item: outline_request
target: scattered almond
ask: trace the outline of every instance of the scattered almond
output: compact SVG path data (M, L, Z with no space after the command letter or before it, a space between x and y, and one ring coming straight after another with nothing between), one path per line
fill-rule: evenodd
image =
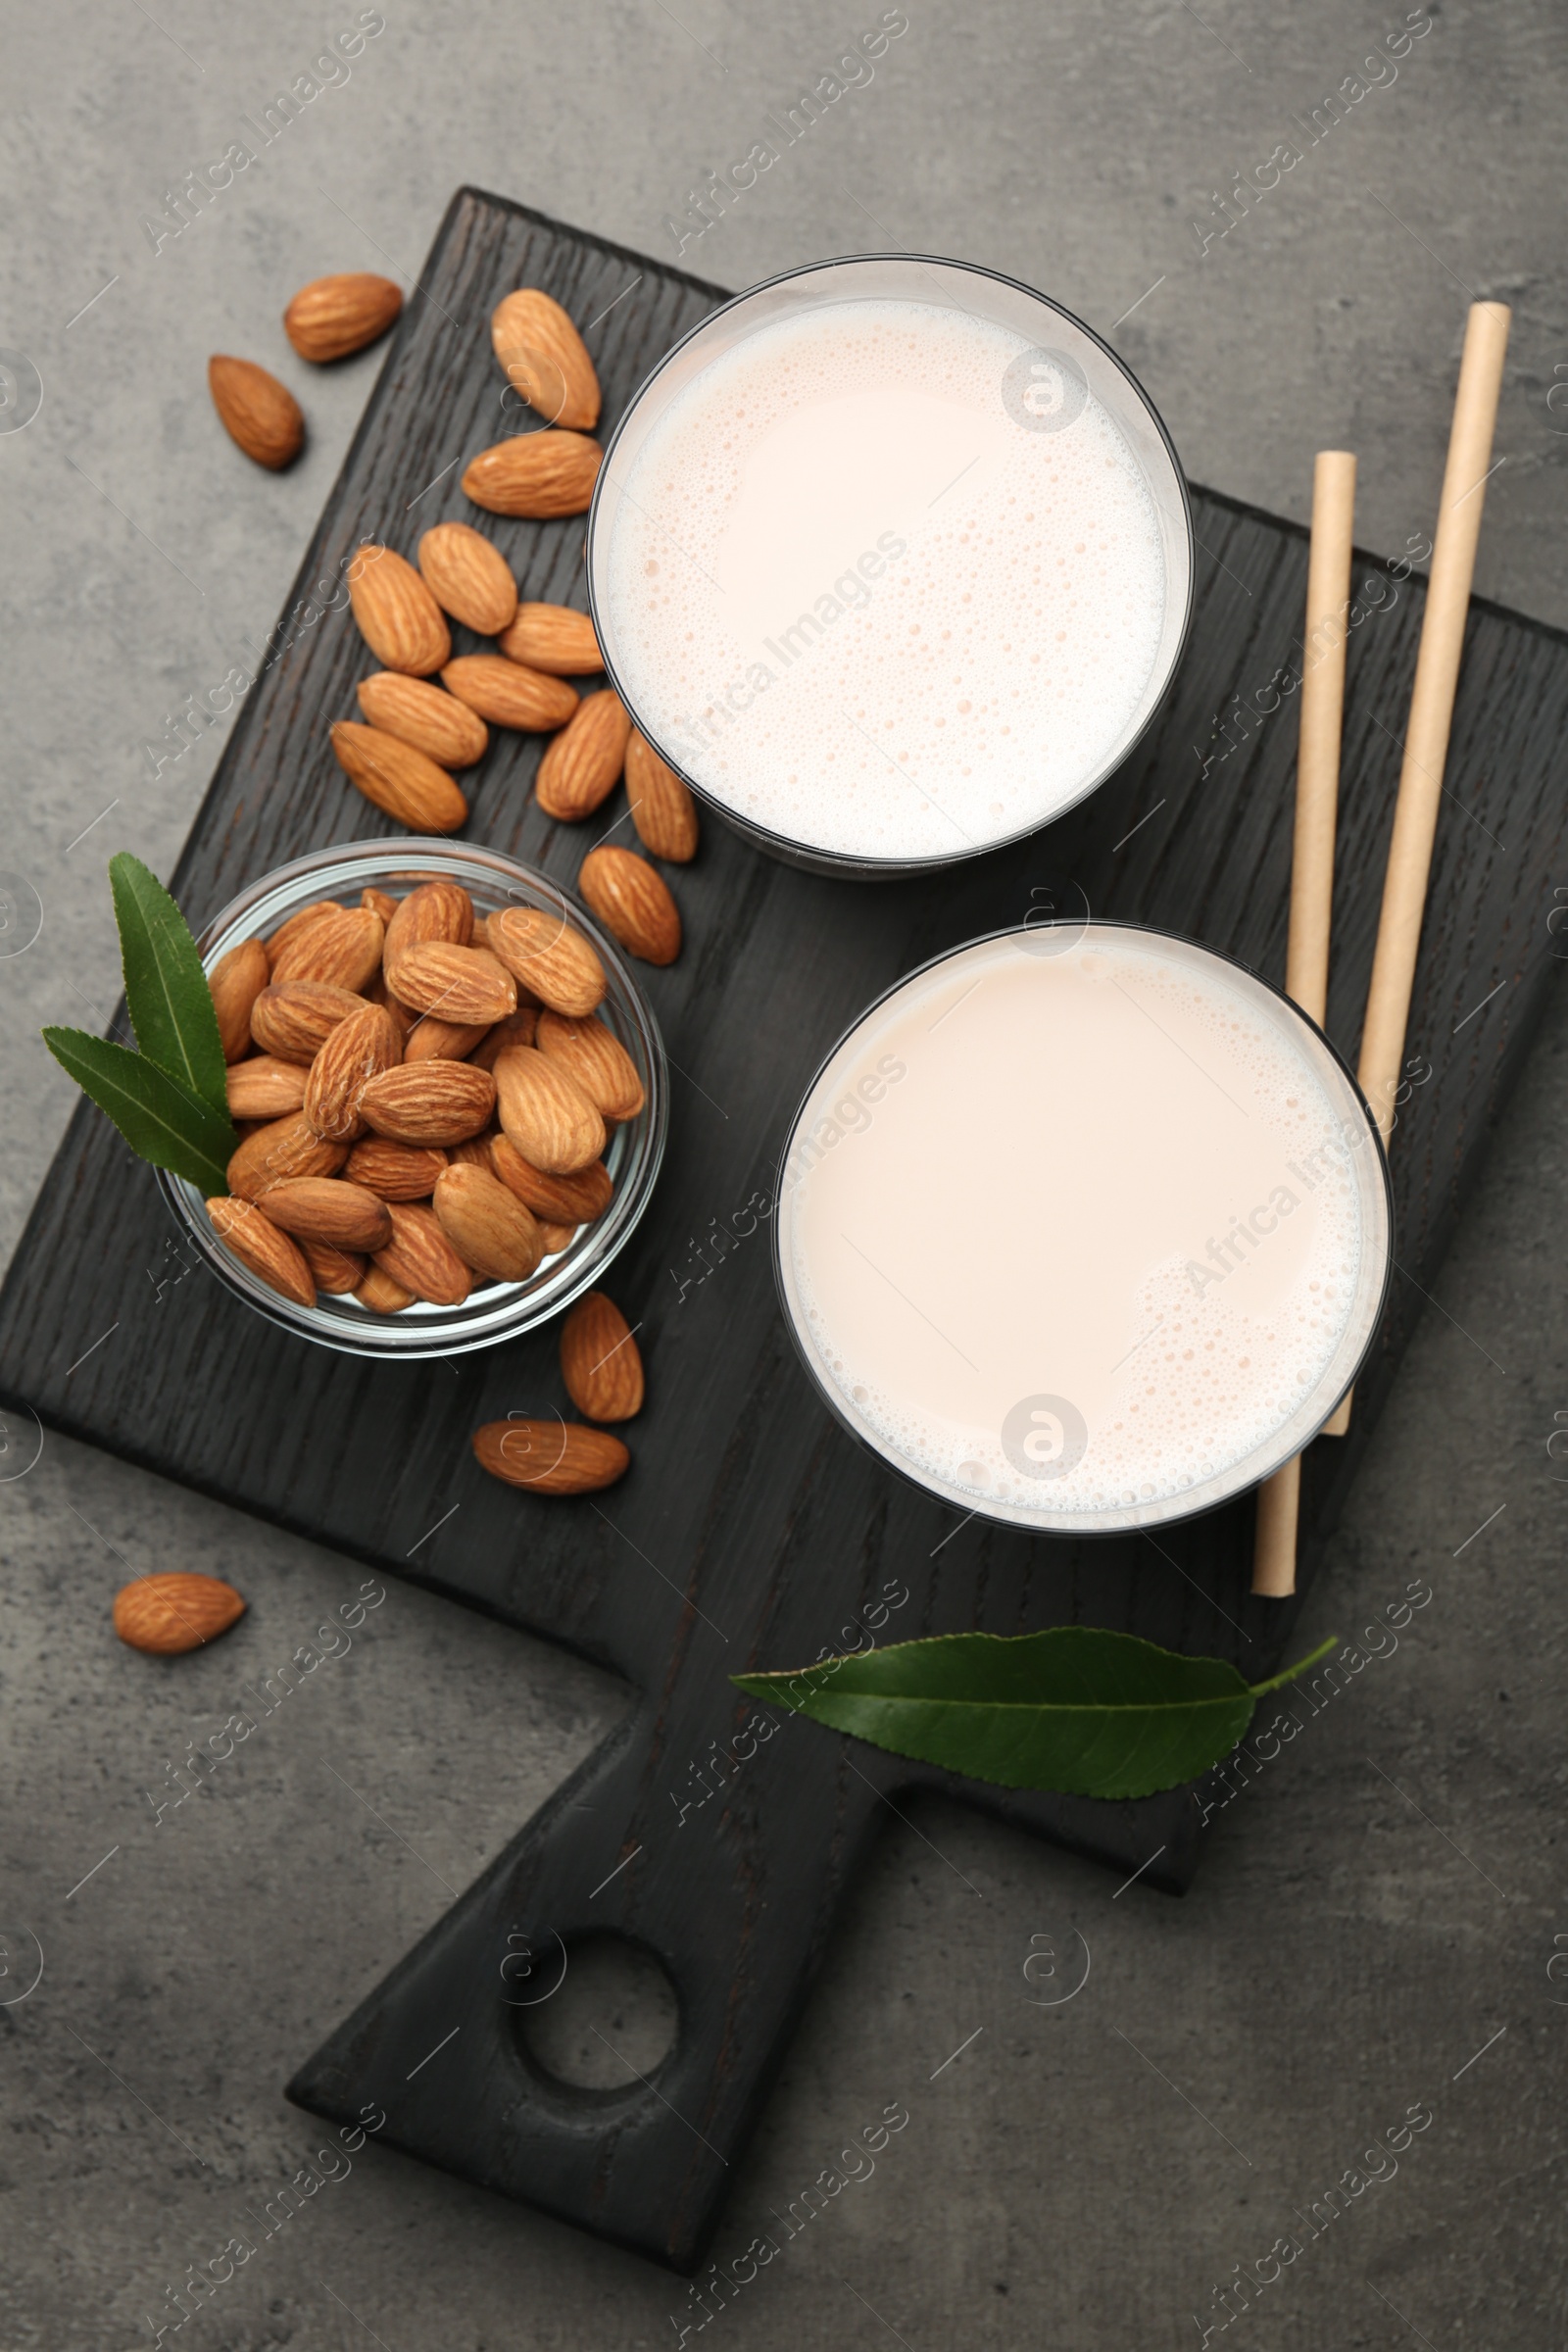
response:
M346 272L324 276L306 285L293 297L282 317L287 338L302 358L319 365L349 356L378 339L399 318L403 305L402 291L394 281L371 272Z
M506 1018L516 1009L516 984L512 974L487 948L463 947L445 941L430 941L401 950L388 975L389 985L402 1002L419 1013L435 1013L450 1023L486 1024Z
M294 935L271 957L271 980L274 985L300 979L323 983L358 994L380 967L384 927L379 915L366 907L338 909L321 921Z
M685 783L637 730L632 731L625 756L625 780L634 822L645 847L657 858L675 862L687 862L695 856L700 832L694 797Z
M250 1015L256 998L268 984L270 961L264 942L252 937L222 956L209 978L225 1062L234 1064L251 1049Z
M443 1146L459 1142L487 1126L497 1103L495 1077L466 1062L437 1059L393 1068L370 1080L360 1096L360 1113L375 1133L408 1144Z
M298 1245L319 1292L335 1297L354 1293L367 1276L367 1261L363 1256L306 1237L298 1237Z
M247 1137L229 1160L226 1173L231 1195L242 1200L256 1200L275 1183L299 1177L322 1177L334 1175L348 1155L348 1146L318 1138L301 1112L286 1115L268 1123Z
M546 1009L538 1015L536 1041L540 1051L561 1065L606 1119L622 1122L636 1116L644 1106L646 1092L631 1055L601 1019L591 1016L576 1020Z
M537 671L565 676L594 673L604 668L603 659L592 620L588 615L559 605L535 602L518 604L514 619L499 636L499 650L504 656Z
M345 1164L344 1176L388 1200L406 1201L427 1199L448 1161L446 1152L437 1148L406 1145L373 1135L355 1145Z
M491 1139L490 1155L492 1170L542 1222L574 1230L602 1215L613 1197L613 1183L601 1161L569 1174L548 1174L529 1163L504 1133Z
M550 423L591 429L599 420L602 395L593 363L575 325L561 305L540 289L524 288L506 296L492 313L491 329L495 353L514 390Z
M415 1303L416 1294L406 1288L376 1265L371 1264L354 1294L364 1306L375 1312L388 1313L398 1312Z
M405 558L384 546L374 561L354 564L348 575L351 604L362 634L373 654L388 668L424 676L437 670L450 659L451 641L447 623L428 586Z
M518 981L548 1006L577 1017L592 1012L604 998L608 982L602 962L590 943L563 917L548 909L508 907L488 918L487 939L491 950Z
M349 1142L365 1132L358 1104L366 1083L385 1070L398 1066L403 1056L402 1040L389 1012L381 1006L368 1003L337 1024L322 1043L311 1065L302 1111L316 1133L332 1142Z
M442 671L443 681L451 693L485 719L514 729L537 731L554 729L565 723L577 708L578 695L566 681L532 671L498 655L468 655L448 662Z
M535 1043L539 1007L526 1004L505 1019L491 1026L466 1056L478 1066L492 1071L501 1053L512 1047L527 1047Z
M446 770L470 765L481 759L489 743L488 730L478 714L442 688L400 672L385 670L361 681L356 691L361 710L370 725L405 742Z
M381 729L339 720L331 728L331 745L341 766L365 797L416 833L440 834L454 832L467 819L467 801L451 776L423 752Z
M313 1306L317 1296L316 1284L306 1260L294 1242L271 1222L247 1198L219 1198L206 1201L216 1235L250 1271L273 1290L300 1306Z
M672 963L679 955L682 935L678 908L662 877L645 859L617 846L604 845L590 852L578 872L578 890L590 908L629 953L660 967Z
M231 1120L264 1122L303 1109L308 1080L307 1066L267 1054L256 1054L227 1068L225 1089Z
M475 1433L471 1444L480 1466L491 1475L514 1486L549 1495L568 1495L599 1491L616 1482L629 1467L630 1455L624 1445L608 1431L560 1421L516 1418L486 1424Z
M636 1342L620 1310L603 1293L589 1292L574 1304L561 1327L560 1357L564 1381L572 1402L587 1419L600 1422L622 1421L635 1416L643 1407L645 1388L643 1365Z
M461 480L465 493L479 507L509 516L549 519L587 512L604 453L596 441L575 431L554 428L514 436L480 453L466 467Z
M547 1174L568 1174L597 1160L607 1141L604 1122L595 1105L560 1065L534 1049L511 1049L499 1057L494 1071L498 1115L503 1131L529 1163Z
M305 437L304 416L295 398L275 377L254 363L222 355L211 357L208 368L210 393L220 421L235 443L255 462L274 471L287 466L300 453Z
M256 999L251 1014L252 1038L264 1054L282 1060L309 1065L333 1028L346 1017L361 1010L367 1001L353 992L322 982L299 980L270 984Z
M451 521L437 524L423 534L417 550L418 568L440 607L456 619L484 636L498 636L514 620L517 604L516 584L505 558L491 541L466 523Z
M538 1226L530 1211L491 1173L477 1165L458 1163L446 1169L435 1185L432 1203L435 1215L460 1257L476 1272L498 1281L523 1282L533 1275L544 1253Z
M617 695L607 689L584 697L569 721L545 750L537 774L535 789L539 805L553 819L575 822L596 810L614 788L622 773L631 720Z
M393 1240L373 1253L376 1267L419 1298L437 1305L458 1305L465 1301L472 1287L471 1272L453 1248L432 1210L418 1203L389 1203L387 1211L393 1226Z
M127 1645L150 1654L178 1655L200 1647L229 1629L245 1611L246 1602L234 1589L220 1579L192 1573L169 1572L139 1578L117 1592L113 1606L113 1620L117 1636Z

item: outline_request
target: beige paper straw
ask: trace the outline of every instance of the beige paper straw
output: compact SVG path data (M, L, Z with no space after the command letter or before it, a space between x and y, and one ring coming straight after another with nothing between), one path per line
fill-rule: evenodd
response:
M1352 545L1356 459L1348 453L1328 450L1316 457L1305 617L1286 992L1320 1027L1325 1020L1332 913L1332 896ZM1295 1592L1300 1462L1296 1456L1259 1489L1252 1592L1274 1598Z
M1392 1129L1479 535L1511 313L1500 303L1474 303L1469 313L1396 809L1357 1076L1387 1145ZM1351 1401L1348 1396L1324 1433L1343 1436L1348 1428Z

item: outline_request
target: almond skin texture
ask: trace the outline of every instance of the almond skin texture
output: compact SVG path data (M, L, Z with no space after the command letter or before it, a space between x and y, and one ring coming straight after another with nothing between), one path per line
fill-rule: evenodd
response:
M687 862L694 857L700 840L696 804L688 787L638 731L632 730L625 757L625 779L634 824L645 847L656 857L671 862Z
M312 1306L317 1297L316 1285L307 1262L295 1243L246 1199L215 1198L207 1201L208 1212L218 1237L249 1270L277 1293L301 1306Z
M350 721L337 721L331 728L332 749L341 766L365 797L413 831L427 834L452 833L467 819L467 801L449 773L421 751L391 734Z
M290 939L271 958L271 980L274 985L297 979L320 982L359 994L380 968L384 931L381 919L371 908L356 907L339 910Z
M601 1161L568 1175L546 1174L527 1161L504 1133L491 1139L490 1159L493 1171L544 1224L572 1230L601 1216L613 1197L613 1183Z
M367 986L365 993L367 1000L380 1005L388 1011L405 1043L406 1052L408 1035L416 1024L417 1017L388 991L384 971Z
M544 1242L546 1256L553 1256L564 1250L571 1244L580 1228L569 1225L541 1222L540 1229Z
M570 1174L597 1159L605 1147L606 1129L598 1109L559 1065L534 1049L513 1049L499 1056L494 1073L499 1120L506 1136L530 1164L548 1174Z
M584 698L569 721L546 749L538 770L535 789L539 805L553 819L576 822L596 810L614 788L622 773L631 720L617 695L607 689Z
M474 933L474 911L468 892L457 883L440 880L421 884L402 900L387 929L383 955L384 967L389 976L402 955L415 946L435 940L466 947Z
M303 1109L309 1072L304 1065L260 1054L229 1067L225 1078L230 1118L241 1121L267 1121Z
M454 1250L432 1210L420 1204L391 1204L387 1210L393 1224L393 1239L373 1255L377 1268L417 1297L438 1305L463 1304L472 1288L471 1272Z
M416 1294L396 1281L375 1264L370 1264L363 1280L356 1288L354 1295L366 1307L375 1312L390 1313L402 1310L415 1302Z
M537 671L565 676L584 675L603 670L603 659L591 617L568 608L545 603L521 603L511 625L499 637L499 650L504 656Z
M361 905L369 907L381 917L384 926L390 923L397 910L399 902L386 893L372 887L368 887L362 892ZM422 691L421 681L404 681L416 691ZM384 676L390 676L396 673L378 673Z
M450 521L433 526L422 535L417 552L419 570L440 607L451 616L484 636L498 636L514 618L517 602L516 585L506 560L492 542L466 524Z
M606 1119L620 1123L637 1115L645 1105L645 1090L630 1054L602 1021L592 1016L575 1021L546 1009L538 1017L536 1040L539 1050L560 1064Z
M473 1271L498 1281L520 1282L531 1277L544 1253L538 1226L530 1211L492 1174L477 1165L461 1163L450 1166L438 1180L433 1195L433 1211L456 1251Z
M578 874L578 890L589 907L630 954L659 967L672 963L679 955L682 935L678 908L662 876L643 858L611 844L591 851Z
M253 1039L265 1054L285 1061L311 1065L329 1033L342 1020L364 1008L367 1000L348 990L314 981L271 983L256 1000L251 1015Z
M306 438L303 413L292 394L274 376L253 363L229 356L213 356L208 364L209 389L220 419L237 446L255 462L273 471L286 467L298 455Z
M313 1130L330 1142L350 1142L365 1132L358 1102L366 1083L382 1072L399 1065L403 1056L403 1040L389 1012L380 1005L368 1004L338 1024L324 1040L311 1066L302 1108ZM352 1243L348 1247L370 1247Z
M481 1468L506 1483L545 1495L568 1495L597 1492L616 1482L631 1464L625 1446L608 1431L555 1420L531 1420L519 1418L486 1424L476 1432L471 1445Z
M267 985L271 971L267 949L259 938L246 940L223 956L209 978L209 987L215 1006L225 1062L234 1064L251 1050L250 1014L257 997Z
M401 950L387 978L397 998L419 1013L435 1013L448 1023L490 1025L516 1010L516 985L512 974L489 950L432 940Z
M347 576L353 612L365 641L386 668L417 675L430 675L450 658L451 643L448 625L430 590L414 566L402 556L383 546L374 560L352 565Z
M452 1148L448 1156L452 1164L476 1166L488 1173L492 1172L490 1153L492 1140L499 1134L499 1130L491 1127Z
M270 970L291 942L309 928L330 915L344 911L339 902L324 901L308 905L286 919L265 942Z
M561 1329L560 1357L564 1381L572 1402L587 1419L600 1422L622 1421L635 1416L643 1407L645 1389L643 1365L636 1343L621 1311L603 1293L589 1292L572 1306Z
M228 1630L245 1611L246 1602L235 1590L219 1579L190 1573L170 1572L141 1578L122 1588L114 1600L113 1621L117 1635L127 1645L152 1655L174 1655L194 1650Z
M308 284L294 296L283 315L284 331L298 355L318 365L344 358L377 340L399 318L404 303L401 289L389 278L368 272L347 272L325 276Z
M407 1144L444 1146L460 1142L487 1126L496 1107L496 1082L492 1075L465 1062L437 1059L391 1069L368 1082L360 1098L360 1113L375 1133Z
M510 382L524 400L552 424L590 429L599 421L602 395L593 363L575 325L561 305L540 289L524 288L504 297L491 317L492 345Z
M470 655L449 662L442 671L443 681L452 694L488 721L514 729L529 731L552 730L564 724L577 709L578 695L566 681L530 670L498 655Z
M512 437L480 453L466 468L461 483L469 500L488 511L509 516L545 519L573 515L588 511L604 452L596 441L575 431L550 429Z
M404 1201L429 1199L436 1181L448 1163L446 1152L436 1148L408 1146L379 1137L368 1137L353 1148L344 1168L344 1177L389 1200Z
M356 691L362 712L371 726L410 745L444 769L472 765L488 748L489 732L479 715L441 688L396 671L379 671L360 683Z
M367 1275L367 1261L363 1256L306 1237L298 1237L298 1245L319 1292L335 1297L354 1293Z
M302 1177L327 1177L335 1175L348 1155L348 1145L326 1141L317 1135L300 1112L270 1122L249 1135L231 1157L226 1172L230 1193L242 1201L256 1201L276 1182Z
M404 1060L409 1063L436 1059L466 1060L480 1041L490 1034L491 1023L458 1024L429 1014L418 1017L404 1041Z
M478 1066L492 1071L500 1054L514 1047L527 1047L535 1044L539 1009L535 1005L521 1005L514 1014L490 1027L481 1040L476 1042L466 1057Z
M552 909L509 907L488 918L487 939L491 950L523 987L552 1008L577 1018L592 1012L604 998L608 981L604 967L591 944Z
M342 1250L368 1252L386 1246L392 1235L390 1209L378 1196L341 1179L305 1178L286 1181L270 1189L259 1204L270 1221L295 1238L320 1241Z

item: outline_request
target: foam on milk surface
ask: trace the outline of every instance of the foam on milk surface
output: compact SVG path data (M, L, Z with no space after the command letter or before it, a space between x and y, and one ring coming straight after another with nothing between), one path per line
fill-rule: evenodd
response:
M608 598L611 635L629 700L689 775L721 802L771 831L844 855L912 858L955 855L1037 825L1074 799L1106 761L1139 705L1157 656L1166 581L1153 501L1128 443L1096 398L1060 431L1028 430L1004 405L1001 379L1029 343L1000 324L929 304L864 299L763 326L704 368L672 402L630 466L615 520Z
M1088 1514L1169 1501L1252 1456L1312 1395L1340 1346L1356 1294L1362 1245L1354 1175L1337 1103L1285 1025L1226 983L1157 951L1096 947L1093 932L1082 947L1056 956L992 942L910 983L842 1048L798 1131L785 1177L782 1235L815 1360L856 1418L913 1470L978 1504ZM1023 1474L1003 1433L1020 1399L1067 1399L1086 1440L1079 1458L1050 1480Z

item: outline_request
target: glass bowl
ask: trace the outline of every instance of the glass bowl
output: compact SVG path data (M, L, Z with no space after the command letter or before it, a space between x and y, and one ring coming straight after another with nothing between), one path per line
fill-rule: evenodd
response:
M587 531L588 594L608 676L641 730L701 799L754 846L808 871L861 878L890 877L943 867L1028 837L1084 800L1125 760L1162 704L1187 639L1194 595L1194 539L1187 486L1170 437L1146 392L1113 349L1059 305L1016 280L967 263L901 254L872 254L805 267L760 284L713 311L670 350L645 380L610 440L593 496ZM1164 606L1149 675L1118 731L1100 750L1089 770L1027 823L978 837L949 817L961 842L935 855L861 853L776 831L739 809L716 789L704 734L744 754L745 710L765 699L759 672L780 684L793 665L792 642L808 624L821 635L823 620L805 611L793 629L752 610L754 589L763 589L762 603L795 602L777 546L763 546L721 582L673 531L659 544L674 573L694 565L720 591L731 639L697 689L692 716L655 710L637 679L652 667L625 616L630 595L617 589L617 527L625 516L620 565L638 562L627 541L645 526L648 514L627 484L651 436L702 372L744 341L843 305L881 302L963 315L1002 332L1014 355L998 375L996 412L977 429L977 410L928 408L951 438L955 480L928 502L901 474L874 491L867 466L863 494L883 521L884 493L901 507L896 533L912 533L913 545L950 525L954 511L943 504L968 471L962 457L976 431L995 436L991 453L1003 467L1012 445L1004 418L1034 447L1076 422L1092 393L1131 455L1151 503L1164 578ZM836 617L853 630L871 620L889 590L864 584L888 568L869 549L858 584L847 542L847 570L831 584L849 603ZM809 706L812 728L831 724L836 751L862 760L870 735L848 707L818 693ZM859 492L853 464L848 479L822 485L837 529L853 530L834 502ZM777 538L824 501L802 498L767 525ZM923 433L909 466L945 462L946 441ZM858 640L861 678L867 650L892 653L884 622ZM928 360L905 378L908 391L926 394L932 373ZM909 698L897 686L879 708L904 713ZM829 586L808 557L812 590ZM830 593L817 598L817 613L841 601ZM934 807L937 800L911 774L906 779Z
M1208 1510L1271 1475L1319 1434L1357 1375L1381 1317L1392 1267L1392 1191L1378 1128L1350 1071L1315 1024L1280 992L1229 956L1145 925L1075 920L991 934L935 958L880 996L827 1054L792 1124L780 1167L774 1267L786 1324L819 1396L856 1440L951 1509L1032 1532L1088 1535L1150 1528ZM1326 1184L1322 1201L1299 1229L1288 1222ZM1147 1017L1137 1022L1113 1005L1113 985ZM948 1017L972 999L970 1021L941 1035Z
M396 895L424 880L447 879L466 888L479 914L518 906L556 912L593 943L609 981L598 1014L632 1057L647 1095L642 1112L611 1133L604 1160L616 1188L609 1209L519 1285L475 1277L475 1288L460 1306L443 1306L417 1301L394 1314L371 1311L352 1296L319 1295L314 1307L301 1307L261 1281L217 1239L197 1187L167 1171L156 1171L166 1200L206 1264L232 1293L271 1322L318 1344L358 1356L409 1360L456 1354L499 1344L548 1320L597 1282L630 1236L648 1203L664 1149L668 1093L665 1057L653 1010L615 948L585 912L540 874L494 851L443 839L416 838L342 845L299 858L253 883L209 922L196 941L209 974L226 953L249 937L268 935L304 906L328 898L354 904L367 886Z

